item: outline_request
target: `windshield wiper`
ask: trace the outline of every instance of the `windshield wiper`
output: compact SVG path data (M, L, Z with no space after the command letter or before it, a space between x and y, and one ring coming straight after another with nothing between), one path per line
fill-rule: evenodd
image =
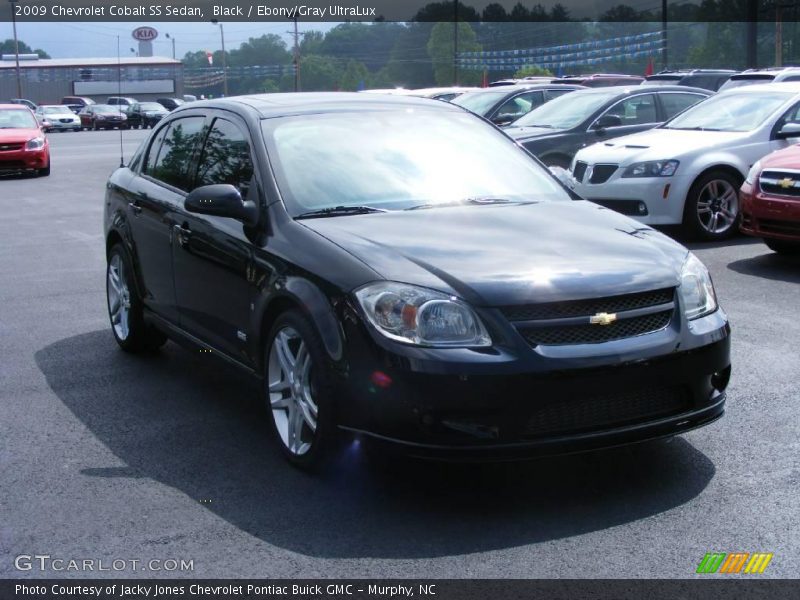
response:
M413 210L452 206L471 205L483 205L506 204L516 203L513 201L505 198L487 197L479 197L481 196L467 198L457 201L437 203L430 203L420 204L403 210Z
M664 127L667 129L679 130L692 131L722 131L721 129L715 128L710 128L699 126L693 127Z
M550 129L554 129L556 128L552 125L546 124L530 124L526 125L515 125L518 127L533 127Z
M352 215L389 212L387 210L366 206L338 206L305 212L295 217L296 219L319 218Z

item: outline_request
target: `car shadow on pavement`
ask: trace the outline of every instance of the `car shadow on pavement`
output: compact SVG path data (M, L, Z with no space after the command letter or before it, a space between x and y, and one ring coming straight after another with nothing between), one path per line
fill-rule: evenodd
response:
M750 258L738 260L728 264L728 268L738 273L778 281L793 283L800 283L800 256L786 256L775 253L764 246L764 253Z
M326 473L312 477L286 465L268 432L268 417L258 406L258 385L222 365L169 344L158 354L144 357L127 355L117 348L109 331L97 331L61 340L36 352L36 361L53 391L81 422L127 466L85 464L72 476L148 478L179 490L239 529L274 545L314 557L424 558L487 551L552 540L622 525L679 507L699 495L715 474L713 462L682 438L597 452L525 462L475 465L426 462L404 459L367 460L357 442L347 446ZM186 528L193 526L187 514Z

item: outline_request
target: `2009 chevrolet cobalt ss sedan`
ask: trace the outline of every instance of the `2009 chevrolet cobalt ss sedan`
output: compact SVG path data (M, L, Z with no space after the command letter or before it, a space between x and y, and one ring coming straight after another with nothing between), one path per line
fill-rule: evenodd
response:
M128 165L110 176L105 205L108 305L114 337L125 351L153 350L170 338L207 350L263 379L263 395L280 448L293 464L309 468L331 453L343 431L405 446L411 453L449 457L504 457L587 449L672 435L706 424L722 416L730 370L728 321L718 304L708 271L694 255L665 236L622 215L573 197L542 165L498 129L457 106L417 98L336 93L250 96L180 106L159 124Z

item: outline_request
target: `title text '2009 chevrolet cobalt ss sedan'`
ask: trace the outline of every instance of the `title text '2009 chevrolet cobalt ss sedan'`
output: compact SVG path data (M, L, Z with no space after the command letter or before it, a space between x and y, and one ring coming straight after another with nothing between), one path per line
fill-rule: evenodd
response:
M110 176L105 206L108 304L114 336L125 351L149 350L164 344L166 336L206 349L262 379L264 400L282 452L297 466L312 466L330 454L342 431L399 444L412 453L448 457L503 457L588 449L676 434L720 418L730 371L728 322L718 305L708 271L693 254L661 234L612 211L572 197L543 166L498 129L459 107L426 99L335 93L331 94L277 94L206 101L180 107L161 122L129 163Z

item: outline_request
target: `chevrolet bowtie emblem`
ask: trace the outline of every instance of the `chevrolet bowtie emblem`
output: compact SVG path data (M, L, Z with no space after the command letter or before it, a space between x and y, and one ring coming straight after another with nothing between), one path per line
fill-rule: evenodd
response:
M787 189L794 186L795 182L793 179L789 178L785 178L780 180L779 179L778 183L783 189Z
M617 320L617 315L614 313L609 314L609 313L602 312L594 315L590 317L590 324L597 325L601 325L605 326L611 324Z

